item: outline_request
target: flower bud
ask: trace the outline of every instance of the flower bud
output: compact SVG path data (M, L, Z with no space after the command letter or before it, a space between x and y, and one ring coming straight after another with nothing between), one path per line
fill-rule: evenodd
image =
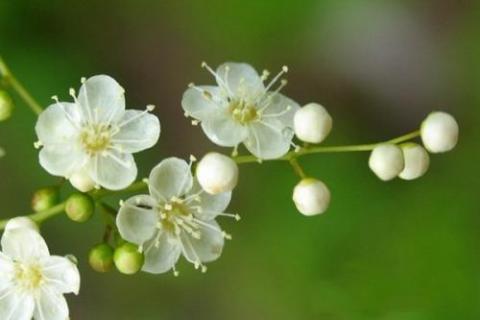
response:
M82 170L83 171L76 172L70 176L69 180L73 187L77 189L78 191L83 192L88 192L94 189L95 185L95 183L86 172Z
M144 254L140 253L136 245L129 243L125 243L115 249L114 255L113 259L116 267L121 273L129 275L137 273L142 267L144 263Z
M67 199L65 207L65 211L68 217L72 220L78 222L85 222L91 217L94 212L95 207L93 200L89 195L81 193L74 193Z
M102 243L95 246L90 250L89 255L89 263L92 268L93 269L98 272L107 272L111 270L113 266L113 257L114 253L113 248L109 245L105 243Z
M238 180L238 165L229 157L215 152L211 152L204 156L198 164L197 166L196 173L197 178L200 184L205 191L210 194L217 194L233 190L237 184Z
M321 181L316 179L310 178L304 178L295 186L293 194L293 200L299 212L306 216L311 216L323 213L326 211L329 206L330 202L331 196L330 192L327 186Z
M400 178L406 180L412 180L420 177L425 174L428 169L430 162L429 154L423 147L415 143L408 143L401 145L401 147L403 153L405 165L403 171L399 175Z
M316 103L310 103L295 112L294 118L294 130L297 137L304 142L315 143L321 143L328 135L333 127L332 118L324 107Z
M392 180L400 174L404 168L404 159L402 150L396 145L392 144L381 144L373 149L370 156L369 161L369 166L372 171L377 175L377 177L384 181Z
M59 191L57 187L46 187L41 189L40 189L35 192L32 198L32 209L37 212L46 210L58 204L59 200Z
M6 91L0 90L0 121L3 121L9 119L13 111L14 104L12 99L8 93Z
M434 153L440 153L452 150L456 145L458 141L459 129L458 125L454 117L447 113L443 112L431 112L423 122L421 126L421 136L423 143L428 151Z
M7 231L16 229L21 228L25 228L39 232L39 228L38 226L33 220L29 218L24 216L19 216L21 217L16 217L9 220L6 225L5 228L6 233Z

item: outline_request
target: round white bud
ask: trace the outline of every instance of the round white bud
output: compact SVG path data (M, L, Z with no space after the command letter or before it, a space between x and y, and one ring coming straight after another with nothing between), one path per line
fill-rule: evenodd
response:
M237 184L238 180L238 165L229 157L215 152L211 152L204 156L197 165L196 172L197 179L204 190L210 194L217 194L233 190Z
M399 175L400 178L406 180L412 180L420 177L425 174L429 167L430 162L430 158L428 152L421 146L415 143L407 143L400 146L403 152L405 165L403 171Z
M400 174L404 168L404 160L403 153L400 147L396 145L392 144L381 144L373 149L370 156L369 161L369 166L372 171L377 175L377 177L384 181L392 180Z
M85 171L79 171L77 172L76 172L70 176L69 180L72 186L81 192L88 192L94 189L95 185L95 183Z
M434 153L440 153L452 150L456 145L458 141L459 127L454 117L447 113L443 112L431 112L423 122L421 126L421 136L423 143L428 151Z
M310 103L295 112L294 118L294 130L297 137L304 142L313 143L321 143L328 135L332 128L333 122L331 117L324 107L316 103Z
M323 213L326 211L329 206L330 202L331 196L330 192L328 188L322 181L312 178L303 178L295 187L293 193L293 200L296 206L297 210L301 213L306 216L311 216Z
M9 220L6 225L5 227L5 231L14 230L14 229L23 228L29 229L38 232L39 228L37 224L31 219L27 217L19 216L21 217L16 217Z

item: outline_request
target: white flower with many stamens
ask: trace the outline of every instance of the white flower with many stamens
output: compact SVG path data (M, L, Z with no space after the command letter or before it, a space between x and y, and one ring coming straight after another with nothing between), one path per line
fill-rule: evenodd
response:
M132 154L150 148L157 142L160 132L160 124L158 118L148 112L153 110L153 106L148 106L146 111L132 110L125 110L125 103L124 90L114 79L105 75L97 75L83 81L77 98L73 89L70 90L75 103L61 102L55 97L56 103L50 106L40 115L35 129L39 139L38 146L43 146L39 156L42 167L53 175L71 178L74 185L79 185L80 191L88 191L86 186L90 184L84 182L91 180L95 184L111 190L123 189L132 183L137 175L137 168ZM84 181L80 186L77 181Z
M247 149L254 155L260 159L268 159L279 158L287 153L292 143L293 134L293 118L296 111L300 108L297 103L278 92L286 85L286 80L282 80L278 88L273 91L269 91L272 87L288 69L286 67L265 86L264 82L268 76L267 70L260 76L250 65L241 63L226 63L219 66L216 72L203 62L202 66L206 68L215 76L218 86L197 86L193 85L184 93L182 105L187 115L195 118L194 123L200 122L203 130L210 140L221 146L236 148L239 144L244 143Z
M116 223L121 235L125 240L139 245L145 256L145 261L142 270L146 272L158 274L173 269L176 275L175 265L181 254L197 268L206 271L204 263L216 260L221 254L225 239L229 239L230 235L221 229L215 220L216 216L225 216L232 217L238 220L239 216L222 212L227 208L231 198L231 191L215 195L211 195L202 190L197 181L194 181L191 171L191 165L185 161L177 158L169 158L164 160L153 169L148 180L150 194L134 196L123 203L117 216Z
M29 320L33 318L37 320L66 320L69 316L69 310L66 300L63 295L67 293L78 293L80 285L80 277L79 272L75 264L67 258L58 256L51 256L45 242L38 232L28 228L13 228L4 233L1 240L2 250L0 254L0 320Z

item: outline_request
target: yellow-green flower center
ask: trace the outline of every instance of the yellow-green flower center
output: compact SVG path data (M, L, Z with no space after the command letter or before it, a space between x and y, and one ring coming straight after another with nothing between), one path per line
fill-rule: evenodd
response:
M175 226L179 224L179 222L183 220L191 215L189 208L181 202L173 201L164 206L160 214L161 218L160 222L165 229L171 232L175 232Z
M257 119L259 115L255 105L248 103L242 100L234 100L230 102L228 109L232 116L234 120L238 122L242 125L245 125Z
M37 288L41 286L44 280L44 278L40 266L36 264L29 264L15 263L15 275L14 277L17 283L22 289L27 290L32 290Z
M94 155L105 150L109 147L111 143L112 133L112 129L110 125L104 124L89 124L84 126L80 134L80 141L85 151L90 155Z

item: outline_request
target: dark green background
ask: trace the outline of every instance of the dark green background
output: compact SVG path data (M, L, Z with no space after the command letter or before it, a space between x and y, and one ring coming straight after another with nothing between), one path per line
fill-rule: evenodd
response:
M117 273L95 274L85 262L89 248L100 240L103 231L100 217L80 226L60 216L43 225L43 232L53 252L77 255L82 276L81 295L68 297L73 319L239 319L341 319L424 320L480 318L480 207L479 203L480 37L480 1L356 1L352 0L264 1L42 1L4 0L0 2L0 51L12 69L45 107L54 93L68 100L68 87L78 87L80 77L103 73L113 76L126 88L128 106L140 108L153 102L163 127L159 145L137 157L142 177L147 175L151 167L167 156L200 155L216 147L183 117L180 101L188 82L210 83L214 81L199 65L204 60L215 66L225 61L246 61L260 69L279 70L284 63L290 67L289 84L283 92L303 104L314 100L325 105L334 118L334 129L326 144L348 144L384 140L416 129L428 112L439 109L450 111L460 122L461 138L458 147L451 153L432 156L431 170L419 181L382 183L367 169L367 154L312 155L301 160L308 174L327 182L333 194L331 209L325 215L307 219L296 212L290 196L297 179L285 162L241 166L241 179L229 211L241 213L244 219L239 223L219 221L235 238L226 245L222 259L210 265L205 276L183 261L178 266L182 275L175 279L172 274L123 276ZM8 153L0 162L0 217L29 213L30 194L37 188L58 181L41 170L33 144L35 118L18 99L14 118L0 125L0 144Z

